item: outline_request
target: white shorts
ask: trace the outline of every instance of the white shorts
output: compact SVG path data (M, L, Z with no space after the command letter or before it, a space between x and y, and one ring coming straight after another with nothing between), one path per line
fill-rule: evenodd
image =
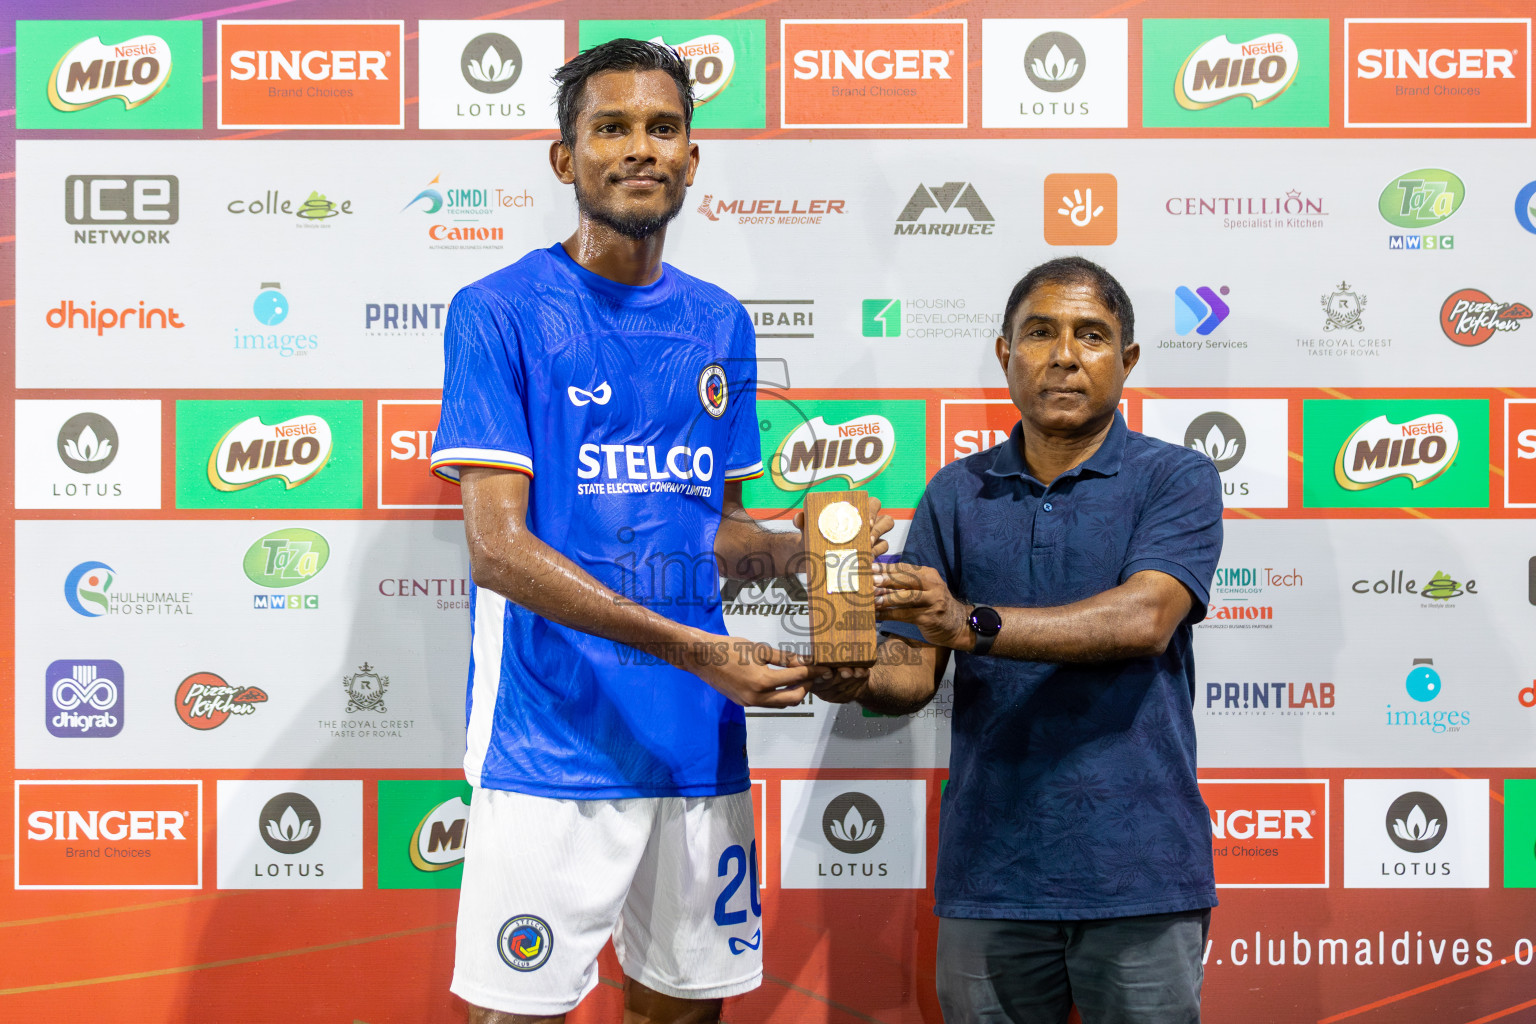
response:
M660 993L683 999L716 999L748 992L761 984L761 914L751 792L723 796L577 800L547 798L476 787L472 796L457 925L452 991L475 1006L512 1013L549 1016L570 1012L598 982L596 958L611 934L624 974Z

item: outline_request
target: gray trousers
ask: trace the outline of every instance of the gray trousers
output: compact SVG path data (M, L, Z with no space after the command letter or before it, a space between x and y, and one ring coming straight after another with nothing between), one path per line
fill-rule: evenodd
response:
M1176 913L1082 921L1028 921L940 918L937 949L937 989L946 1024L1064 1024L1074 1003L1084 1024L1195 1024L1199 1022L1204 949L1210 921L1209 909Z

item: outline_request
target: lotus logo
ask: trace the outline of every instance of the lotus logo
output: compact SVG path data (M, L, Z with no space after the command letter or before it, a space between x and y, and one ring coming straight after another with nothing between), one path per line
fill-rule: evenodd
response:
M168 83L172 66L170 47L163 38L152 35L141 35L113 45L104 45L99 36L80 42L66 52L55 67L48 83L48 100L57 110L69 112L85 109L113 98L122 100L125 110L131 110L149 101Z
M248 418L230 429L220 440L211 453L207 468L208 481L216 489L227 492L242 490L268 479L281 479L288 490L309 481L324 468L332 452L332 432L328 422L316 415L301 415L274 425L265 424L259 417Z
M118 452L118 434L112 423L103 416L90 412L74 415L63 424L57 438L58 453L65 465L78 473L89 474L98 472L108 467L114 460Z
M1386 825L1389 836L1394 844L1408 853L1424 853L1439 845L1445 835L1448 823L1445 808L1439 800L1427 793L1414 791L1400 795L1389 807L1386 814Z
M1299 67L1299 50L1294 40L1285 34L1271 33L1243 43L1233 43L1224 34L1203 43L1191 53L1179 70L1175 83L1175 97L1180 106L1190 110L1204 109L1244 96L1257 108L1275 100L1294 83Z
M1212 410L1197 417L1187 427L1184 440L1185 446L1206 456L1214 462L1219 472L1225 472L1235 467L1241 460L1246 450L1246 435L1239 421L1227 413Z
M478 92L492 94L504 92L516 83L523 66L523 58L517 45L508 37L495 33L485 33L472 39L461 54L460 65L465 82Z
M288 792L277 795L266 802L259 816L259 830L262 838L268 847L281 854L291 855L305 851L318 839L321 827L321 817L317 807L309 798L300 793Z
M829 424L819 415L797 426L781 441L768 467L774 483L783 490L803 490L828 480L846 479L851 487L857 487L883 472L891 464L896 448L895 428L891 421L882 415L871 414L840 424Z
M876 846L884 834L885 817L878 803L862 792L846 792L829 801L823 815L822 828L827 841L837 850L846 854L862 854Z
M1064 92L1079 82L1085 70L1086 62L1083 46L1073 37L1063 32L1048 32L1039 36L1029 44L1024 55L1024 64L1027 76L1037 88L1050 93Z
M116 578L110 566L100 562L88 561L74 567L67 576L64 586L66 600L72 610L85 617L102 617L111 610L107 592Z
M1425 168L1408 172L1393 179L1384 189L1378 201L1379 212L1388 223L1404 228L1421 228L1437 224L1449 218L1458 210L1466 195L1465 186L1456 174L1441 169Z
M1385 415L1378 416L1357 428L1346 438L1337 455L1334 470L1335 481L1346 490L1358 491L1377 486L1391 479L1407 477L1416 489L1442 475L1453 463L1459 449L1459 434L1455 420L1446 414L1429 414L1402 424L1391 423Z

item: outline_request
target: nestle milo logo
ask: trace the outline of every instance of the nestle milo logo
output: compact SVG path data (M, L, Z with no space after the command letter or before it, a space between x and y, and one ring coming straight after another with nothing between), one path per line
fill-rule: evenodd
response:
M328 562L330 551L328 543L323 536L311 530L299 528L288 528L269 533L252 544L243 558L243 570L250 580L260 586L273 589L283 589L307 582L320 572Z
M783 438L769 466L773 481L784 490L801 490L829 480L846 479L854 488L879 475L890 464L896 449L895 427L889 419L879 414L869 414L844 423L829 424L819 415L801 423Z
M1440 223L1454 214L1465 199L1466 191L1462 180L1451 172L1439 169L1427 168L1411 171L1397 176L1388 183L1381 194L1378 205L1382 217L1392 225L1408 228L1420 228Z

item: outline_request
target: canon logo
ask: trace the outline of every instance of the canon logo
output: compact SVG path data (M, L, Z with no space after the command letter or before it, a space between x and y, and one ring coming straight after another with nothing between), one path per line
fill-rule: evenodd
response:
M798 80L931 79L950 79L949 67L950 55L947 50L933 49L817 50L798 50L794 56L794 78Z
M61 810L37 810L28 815L28 839L35 841L59 840L64 841L97 840L185 840L182 831L186 816L182 811L120 810L78 812Z
M231 77L235 81L330 80L387 80L385 65L390 52L375 50L288 50L238 50L230 55Z
M1310 810L1249 809L1227 810L1217 810L1212 820L1213 839L1272 839L1313 838L1309 830L1314 812Z
M1364 79L1424 79L1430 77L1441 79L1470 79L1515 78L1513 66L1515 50L1495 48L1473 49L1375 49L1361 49L1357 56L1356 77Z

